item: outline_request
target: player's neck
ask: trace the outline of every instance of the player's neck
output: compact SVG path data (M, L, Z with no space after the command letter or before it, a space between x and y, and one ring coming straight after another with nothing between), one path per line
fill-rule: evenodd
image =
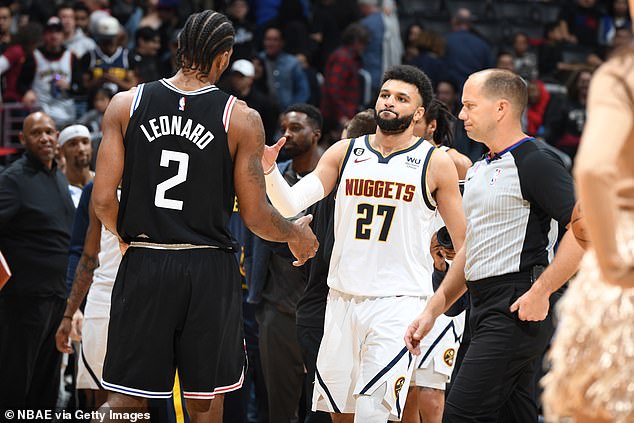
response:
M203 75L198 72L189 70L180 69L174 76L168 79L168 81L178 88L184 91L192 91L212 85L210 75Z
M304 175L314 170L319 160L320 156L319 150L316 148L312 148L306 152L297 156L293 158L292 165L295 172L301 175Z
M405 149L417 142L419 138L413 135L413 131L410 129L398 134L387 134L378 129L374 138L370 138L370 142L373 148L380 152L385 156L397 151Z

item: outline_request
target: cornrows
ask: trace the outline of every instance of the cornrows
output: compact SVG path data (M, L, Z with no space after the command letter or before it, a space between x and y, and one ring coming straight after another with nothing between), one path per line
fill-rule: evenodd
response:
M436 129L433 136L435 143L439 145L451 146L454 138L453 131L451 125L455 118L445 104L436 98L433 98L425 112L424 120L428 123L435 119L436 121Z
M182 31L179 35L179 46L177 52L177 62L181 68L194 70L199 72L204 75L208 75L211 69L213 59L219 54L232 48L234 41L234 30L232 24L224 15L212 10L206 10L199 13L190 15Z

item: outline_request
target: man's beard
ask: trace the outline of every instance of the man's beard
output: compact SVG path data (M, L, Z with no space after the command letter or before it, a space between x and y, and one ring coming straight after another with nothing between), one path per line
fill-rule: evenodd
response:
M376 109L374 111L375 119L379 128L380 128L382 132L390 134L398 134L403 132L410 126L413 119L413 114L406 116L400 117L397 115L397 117L393 119L384 119L380 117L380 112L389 111L396 114L396 113L391 111L387 109L384 109L377 113Z

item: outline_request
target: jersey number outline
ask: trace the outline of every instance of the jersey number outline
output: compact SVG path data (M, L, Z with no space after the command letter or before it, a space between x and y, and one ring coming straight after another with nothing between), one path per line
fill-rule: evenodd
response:
M357 205L357 213L361 216L357 219L356 226L356 230L355 239L368 240L371 238L371 229L366 227L373 222L375 206L367 203L362 203ZM388 237L396 206L380 205L376 205L376 216L384 216L383 224L378 239L378 241L386 242Z
M179 200L171 199L165 197L166 191L186 181L187 179L189 157L186 153L167 150L162 150L161 154L160 165L162 167L169 167L169 163L175 160L178 164L178 169L176 175L162 182L157 185L154 204L157 207L176 210L182 210L183 206L183 201Z

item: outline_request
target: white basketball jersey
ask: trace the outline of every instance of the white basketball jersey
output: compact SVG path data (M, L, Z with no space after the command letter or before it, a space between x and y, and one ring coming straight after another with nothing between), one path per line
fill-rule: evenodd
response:
M335 240L328 277L328 284L331 288L348 294L362 296L394 296L398 295L429 296L433 294L431 279L433 264L429 250L431 238L434 230L435 203L429 192L426 181L426 172L435 147L427 141L421 139L409 148L393 153L386 157L371 147L367 135L351 141L342 165L340 180L337 190L334 225Z

